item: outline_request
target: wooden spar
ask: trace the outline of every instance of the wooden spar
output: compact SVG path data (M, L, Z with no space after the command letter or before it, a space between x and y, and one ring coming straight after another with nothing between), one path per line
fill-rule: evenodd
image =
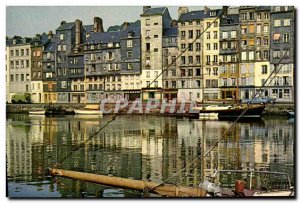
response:
M116 187L136 190L143 191L147 190L153 193L165 196L176 197L206 197L206 191L202 189L198 188L189 187L183 186L177 186L169 184L164 184L157 187L158 183L150 182L149 181L135 180L117 177L113 177L102 175L87 173L73 171L60 169L50 169L50 175L65 177L85 181Z

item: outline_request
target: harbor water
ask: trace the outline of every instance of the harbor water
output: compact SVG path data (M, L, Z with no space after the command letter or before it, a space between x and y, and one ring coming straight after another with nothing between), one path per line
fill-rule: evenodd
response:
M122 115L97 134L95 134L112 116L105 116L101 118L97 116L61 116L57 117L31 116L27 114L7 114L6 140L7 192L8 197L15 198L37 197L44 198L90 198L113 197L142 197L148 195L142 192L120 188L116 188L70 179L58 177L53 177L47 174L47 169L54 166L57 162L61 161L59 168L70 170L149 181L160 183L164 181L175 184L196 187L217 169L252 170L285 172L289 174L293 186L295 182L295 125L294 121L285 117L270 116L250 121L239 122L232 126L233 121L213 121L191 120L184 118L157 116ZM230 128L230 132L225 132ZM203 159L199 158L205 155Z

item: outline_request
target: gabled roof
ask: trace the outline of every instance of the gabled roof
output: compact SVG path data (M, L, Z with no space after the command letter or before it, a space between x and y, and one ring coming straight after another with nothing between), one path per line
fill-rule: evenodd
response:
M121 37L122 38L127 38L128 36L128 35L129 32L133 32L134 33L133 37L140 37L141 33L141 25L140 20L135 21L137 22L129 23L129 26L122 32Z
M165 28L163 31L163 37L165 37L178 36L178 28L176 27L173 27L169 28Z
M150 8L144 11L142 15L141 13L141 16L145 16L156 15L161 15L165 12L167 8L165 7L159 7L155 8Z
M66 23L57 28L56 30L63 30L72 29L73 27L74 25L75 27L75 22L69 22L71 23Z

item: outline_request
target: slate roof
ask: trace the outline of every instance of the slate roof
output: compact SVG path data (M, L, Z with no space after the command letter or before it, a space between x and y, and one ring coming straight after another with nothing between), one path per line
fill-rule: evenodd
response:
M49 43L45 45L44 52L55 52L56 48L56 43L54 42L49 42Z
M63 30L72 29L73 26L75 26L75 22L70 22L72 23L66 23L57 28L56 30Z
M271 10L271 6L259 6L255 9L258 11L270 11Z
M133 35L133 37L140 37L141 33L141 24L140 20L135 21L137 22L130 23L126 30L123 31L121 35L121 38L126 38L128 37L128 33L131 32L135 33Z
M210 10L205 14L204 15L204 10L194 11L189 12L181 15L178 20L178 22L183 22L196 20L200 19L198 20L205 18L212 18L217 16L221 14L222 10L223 9L213 9L215 10ZM216 11L216 16L210 16L210 12L213 12L211 11Z
M176 27L173 27L169 28L165 28L163 31L163 37L176 36L178 36L178 28Z
M93 25L84 25L83 27L86 31L86 33L91 33L93 30Z
M141 13L141 16L145 16L156 15L162 15L165 11L167 8L165 7L159 7L155 8L150 8L144 11L142 15Z
M229 15L225 18L221 18L220 21L220 25L230 25L238 24L239 22L239 14L232 14L234 15ZM229 24L228 21L229 20L233 21Z
M120 42L121 34L122 36L122 31L119 31L115 32L111 32L95 33L91 33L90 37L87 39L86 43L89 44L107 43L110 42Z

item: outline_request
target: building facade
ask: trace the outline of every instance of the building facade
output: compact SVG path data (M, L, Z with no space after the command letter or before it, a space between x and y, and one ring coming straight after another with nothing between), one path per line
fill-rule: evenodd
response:
M8 93L8 102L12 102L13 95L18 94L30 93L31 70L31 50L30 43L31 39L27 38L15 37L11 39L11 43L7 46L7 55L9 54L7 62L7 67L9 71L9 89L7 89ZM14 101L17 102L19 101Z

